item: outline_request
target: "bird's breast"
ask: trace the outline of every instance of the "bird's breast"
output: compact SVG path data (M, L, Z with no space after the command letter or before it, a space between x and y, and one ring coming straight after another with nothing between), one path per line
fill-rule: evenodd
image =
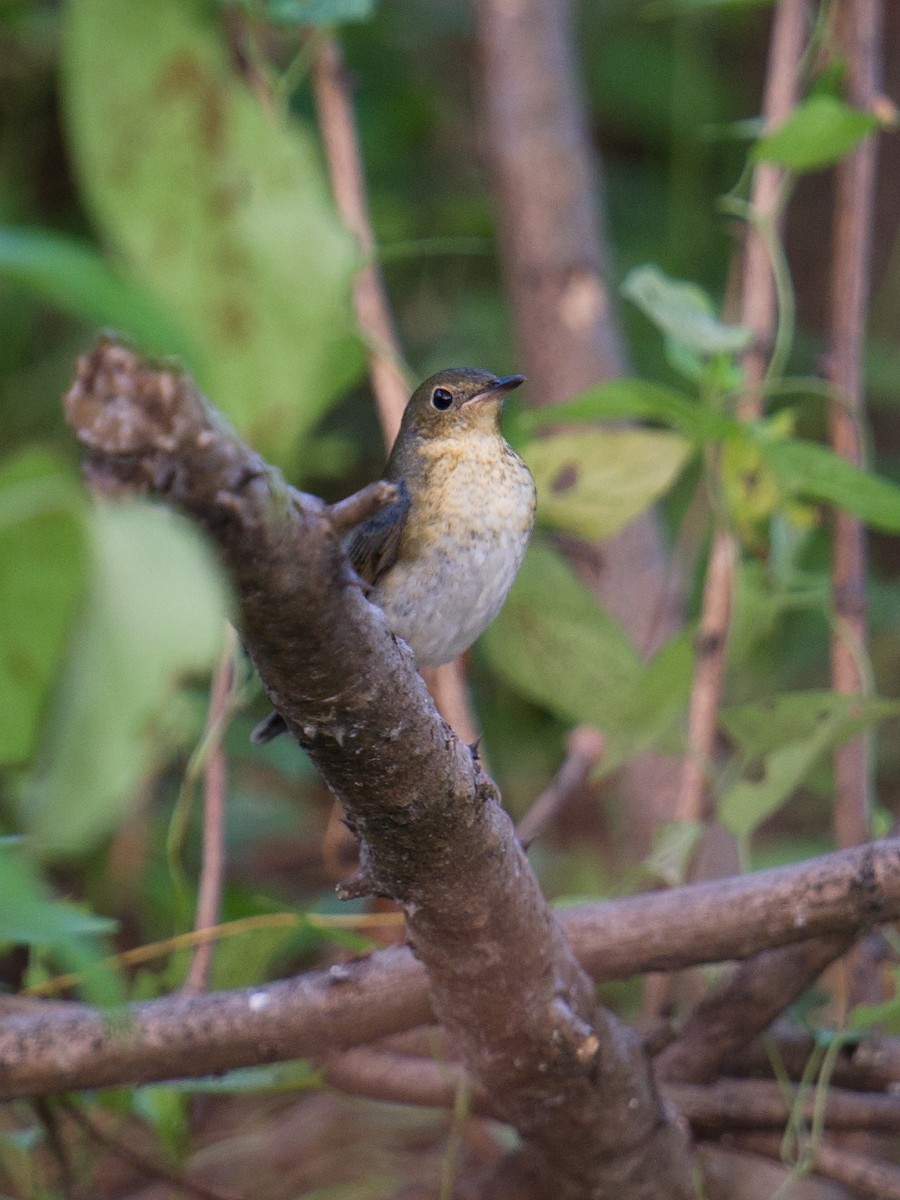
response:
M419 666L440 665L467 649L498 613L522 563L534 520L536 489L526 465L501 437L493 437L427 447L421 476L411 491L412 504L401 542L398 560L373 589L372 599L384 609L393 630L411 645Z

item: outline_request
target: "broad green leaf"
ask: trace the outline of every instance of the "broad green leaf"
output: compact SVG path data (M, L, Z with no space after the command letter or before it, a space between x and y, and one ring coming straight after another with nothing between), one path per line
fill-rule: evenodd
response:
M678 391L641 380L625 378L612 380L563 404L517 414L517 426L528 434L548 425L624 418L658 421L697 441L719 440L740 429L737 423L717 413Z
M719 801L718 814L724 825L738 838L745 838L787 801L826 752L885 718L900 713L900 703L826 693L789 694L721 713L721 724L738 743L749 761L747 774L730 786Z
M607 739L601 767L605 773L614 769L634 753L659 745L672 729L686 703L692 671L692 650L688 635L672 639L649 664L641 663L623 631L574 575L563 559L545 543L534 543L501 614L484 635L482 643L494 669L524 695L566 721L590 723L603 731Z
M90 914L53 897L24 852L20 839L3 837L0 841L0 892L4 901L0 909L0 940L31 945L64 945L74 938L111 932L117 926L115 921Z
M483 636L483 646L494 668L524 695L567 721L590 723L605 731L616 726L622 695L628 693L641 665L624 632L598 605L586 587L580 583L563 559L547 545L537 541L531 548L501 614Z
M263 0L264 12L267 19L273 22L304 27L319 25L334 25L350 22L356 22L369 19L374 11L374 0Z
M651 748L679 754L683 749L683 740L676 724L687 707L694 670L693 630L686 630L668 641L649 662L642 664L629 692L620 698L619 717L620 736L614 735L604 756L604 767L611 769L612 762Z
M69 471L42 450L27 450L0 466L0 627L3 631L0 658L0 763L24 763L33 751L39 723L71 629L85 577L85 543L83 502L80 489Z
M836 97L824 93L807 97L777 129L762 138L752 150L752 157L756 160L774 161L797 172L813 171L835 163L863 139L879 126L878 119L873 114L854 109Z
M638 429L625 429L553 434L529 444L521 451L534 476L538 494L538 518L546 524L589 538L598 539L611 536L651 505L668 490L680 473L692 451L691 443L675 433Z
M825 724L831 728L835 744L853 737L883 720L900 714L900 702L876 697L849 696L828 691L809 691L784 694L749 704L725 708L720 715L720 722L729 737L737 743L743 754L751 757L766 755L788 742L811 739Z
M317 146L308 127L264 108L234 70L212 9L201 0L69 0L63 48L64 98L72 148L86 198L95 220L127 269L181 326L204 360L193 365L204 388L265 455L282 463L291 462L299 436L309 430L329 403L362 371L362 351L353 329L350 293L359 253L334 211Z
M842 508L871 526L893 533L900 532L900 486L853 466L825 447L816 443L792 439L769 440L760 438L759 444L763 457L784 493L820 502L830 503Z
M4 898L0 910L0 941L18 943L47 950L51 958L64 970L82 976L81 990L89 1000L102 1006L120 1003L123 995L118 977L103 963L108 951L102 939L116 928L116 922L81 910L55 897L16 838L1 838L0 843L0 894Z
M134 283L129 283L118 276L93 247L64 235L20 228L0 227L0 278L26 289L39 298L66 311L74 316L97 325L114 327L150 352L182 355L199 363L199 356L194 354L176 323Z
M46 853L69 853L85 850L114 829L133 799L142 779L197 730L179 728L178 687L187 675L208 671L219 656L227 608L224 587L210 550L190 527L163 511L136 503L97 508L93 521L89 595L36 770L26 786L23 817Z
M708 356L738 354L748 347L752 339L750 331L740 326L727 324L717 317L711 300L700 287L692 283L670 279L655 266L650 264L631 269L622 286L622 290L661 331L699 353Z

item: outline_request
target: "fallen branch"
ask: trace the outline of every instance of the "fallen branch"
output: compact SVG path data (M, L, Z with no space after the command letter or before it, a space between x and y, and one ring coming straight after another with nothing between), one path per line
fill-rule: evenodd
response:
M5 1009L0 1027L0 1099L220 1073L236 1067L314 1055L364 1045L414 1028L434 1019L425 972L407 948L395 947L325 970L253 988L195 996L175 995L128 1007L126 1021L112 1023L100 1012L82 1004L29 1001ZM807 863L567 910L558 916L581 962L595 977L606 980L751 956L768 946L868 927L900 917L900 841L895 840L837 853ZM856 1047L854 1055L862 1086L875 1087L900 1077L900 1055L893 1044ZM795 1074L799 1075L811 1049L807 1038L795 1048ZM765 1069L768 1060L760 1053L745 1069ZM844 1080L838 1060L835 1079ZM740 1059L727 1064L733 1074Z

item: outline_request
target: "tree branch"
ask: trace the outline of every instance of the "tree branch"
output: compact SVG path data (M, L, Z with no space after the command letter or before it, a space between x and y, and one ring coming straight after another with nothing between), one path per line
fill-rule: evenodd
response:
M425 971L406 948L397 947L326 970L249 989L192 996L180 994L129 1007L124 1023L110 1022L103 1013L82 1004L33 1001L4 1008L0 1031L0 1099L219 1073L236 1067L314 1055L363 1045L415 1028L433 1019ZM870 926L900 917L900 841L894 840L833 854L808 863L565 910L559 917L580 961L598 979L606 980L750 956L767 947ZM891 1046L855 1049L865 1087L900 1078L900 1057ZM806 1043L797 1049L799 1070L809 1053ZM877 1060L866 1068L865 1056Z
M690 1195L690 1164L683 1137L662 1107L640 1044L631 1032L593 1002L591 986L547 906L489 776L431 705L408 650L391 636L382 613L368 603L348 571L333 513L319 499L296 492L237 439L184 376L148 367L123 347L105 340L79 363L76 382L66 397L66 417L91 455L91 469L105 478L159 494L207 528L226 563L237 593L244 642L276 707L340 801L361 841L361 887L395 899L403 908L413 949L428 969L433 1006L467 1066L504 1119L520 1131L543 1170L565 1198L627 1196L636 1200Z

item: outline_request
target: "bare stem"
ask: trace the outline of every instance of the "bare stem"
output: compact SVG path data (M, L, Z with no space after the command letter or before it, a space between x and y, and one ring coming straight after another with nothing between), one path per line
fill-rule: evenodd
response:
M211 928L218 923L225 868L225 796L227 788L226 760L222 740L229 711L234 678L237 635L229 624L221 658L212 681L209 708L204 736L208 744L203 773L203 811L201 868L194 928L198 931ZM197 944L182 989L189 992L201 992L207 984L215 943L211 940Z
M843 402L830 404L829 417L831 442L835 452L858 468L864 465L862 429L865 409L863 371L864 330L869 294L877 144L871 136L838 166L833 238L833 270L829 330L828 376L841 391ZM867 642L866 601L866 533L861 521L838 509L834 515L832 561L832 588L834 620L831 648L832 681L836 693L854 695L866 692L864 664ZM880 81L880 34L883 10L880 0L844 0L838 9L838 32L848 64L848 101L860 109L870 109L877 95ZM864 734L838 747L834 754L835 787L834 820L836 840L839 846L855 845L870 838L872 765L870 739Z
M376 245L367 202L364 167L359 145L348 78L338 41L328 34L319 39L313 65L312 79L317 112L335 200L342 220L358 240L365 260L354 280L353 297L358 327L366 343L369 373L386 447L393 445L410 392L410 383L395 328L383 279L375 258ZM477 725L470 704L462 659L428 671L426 682L438 708L463 741L473 743L478 737Z
M714 534L700 615L698 653L689 709L687 749L676 810L679 820L699 820L709 815L708 784L725 673L725 665L739 549L735 535L721 521ZM766 374L777 322L776 290L768 239L777 235L783 204L783 169L763 161L754 168L749 219L746 228L739 322L751 330L754 340L743 361L747 391L737 411L747 421L758 417L762 406L760 386ZM798 76L807 30L807 0L779 0L774 15L762 108L765 130L779 125L788 116L797 100Z

